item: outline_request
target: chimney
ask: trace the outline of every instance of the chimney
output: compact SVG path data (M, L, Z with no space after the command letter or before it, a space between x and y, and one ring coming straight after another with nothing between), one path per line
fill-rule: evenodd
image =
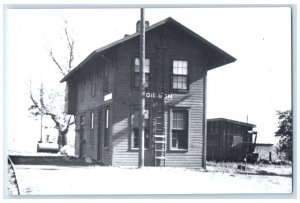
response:
M136 32L140 32L140 21L137 21L136 26ZM149 21L145 21L145 28L146 30L149 26Z

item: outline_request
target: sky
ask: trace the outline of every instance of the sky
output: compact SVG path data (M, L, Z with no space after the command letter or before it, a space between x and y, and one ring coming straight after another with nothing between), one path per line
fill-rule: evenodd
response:
M289 8L259 8L145 8L145 19L153 24L170 16L237 59L234 63L223 66L208 72L207 95L207 118L213 118L222 117L240 121L255 124L257 127L259 143L275 143L274 133L277 129L277 119L276 110L286 110L291 109L291 14ZM75 40L75 66L96 49L122 38L126 34L134 34L136 23L140 16L140 9L122 9L8 9L5 16L6 24L5 34L6 42L5 75L7 82L5 89L7 109L6 120L9 149L35 150L36 144L40 135L40 121L29 116L27 109L30 105L29 94L29 80L32 80L32 87L35 92L41 81L50 89L63 88L65 84L59 84L61 76L58 70L49 57L47 50L52 49L56 57L62 61L66 48L64 33L65 19L71 34Z

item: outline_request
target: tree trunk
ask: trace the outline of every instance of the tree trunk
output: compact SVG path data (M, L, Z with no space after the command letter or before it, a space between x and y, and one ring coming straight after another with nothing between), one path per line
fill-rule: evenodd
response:
M57 141L58 145L62 147L66 145L67 145L67 136L68 130L62 130L64 131L58 130L59 132L58 140Z

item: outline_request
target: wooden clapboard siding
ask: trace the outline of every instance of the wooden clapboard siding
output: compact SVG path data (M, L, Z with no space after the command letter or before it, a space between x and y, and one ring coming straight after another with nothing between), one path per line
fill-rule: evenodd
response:
M76 127L77 131L75 141L75 147L76 155L79 155L79 148L80 142L79 135L79 120L81 115L85 115L85 122L84 131L86 139L83 145L83 157L92 159L97 160L97 155L98 145L97 145L99 137L98 136L98 112L103 110L106 106L110 106L110 111L111 125L112 123L112 117L111 119L113 109L112 106L112 101L108 101L104 102L104 94L112 93L113 75L113 64L108 63L103 61L104 60L100 57L94 59L86 65L88 66L85 70L85 72L79 75L74 79L78 83L75 90L77 91L76 98L77 102ZM102 160L104 164L108 165L112 165L112 146L111 131L110 129L109 140L109 145L107 149L102 148ZM103 80L104 66L108 66L109 74L109 85L108 92L103 92ZM80 83L85 79L84 90L84 98L85 99L81 100L81 94ZM90 116L93 111L94 115L94 128L93 132L90 128L91 124L91 120ZM92 80L91 76L95 78L95 93L96 94L92 95ZM104 133L104 128L102 125L102 136L99 138L103 140ZM109 60L113 60L111 55L106 56ZM102 113L102 117L105 115ZM103 146L103 141L101 143Z
M145 90L149 92L173 94L173 98L164 100L165 111L164 116L164 129L168 145L166 157L166 166L200 167L205 165L206 154L205 121L206 74L208 70L234 61L235 59L169 17L148 29L146 33L146 58L150 58L150 87ZM80 115L86 115L85 130L87 139L83 146L83 156L92 159L97 159L98 141L98 112L102 111L102 122L104 121L104 109L110 105L110 127L108 148L102 150L102 161L105 165L128 166L138 166L138 150L131 149L131 120L132 108L138 107L139 91L133 88L133 72L134 58L139 56L139 36L134 34L97 50L90 55L73 71L62 80L68 82L67 94L68 100L66 107L68 112L77 116L75 125L79 126ZM172 150L170 146L170 112L175 108L183 108L188 110L189 114L188 139L189 139L188 150L184 151ZM183 60L188 61L188 76L189 86L188 91L180 92L172 89L173 60ZM153 150L151 146L145 152L145 165L154 165ZM109 75L108 92L103 92L103 83L104 67L108 67ZM147 98L146 106L150 111L150 133L152 127L153 99ZM92 82L91 77L96 77L96 94L91 96ZM90 113L94 111L94 132L90 128ZM77 128L76 139L76 154L79 154L79 132ZM105 94L112 93L112 100L104 101ZM81 100L82 82L84 80L84 101ZM104 124L102 123L101 130L101 139L103 139L104 129ZM150 143L152 139L150 134Z
M196 166L201 167L203 163L203 133L204 105L204 76L205 70L204 57L195 57L190 55L190 53L200 53L199 47L191 42L193 41L186 40L186 45L178 44L179 39L175 40L171 38L163 39L170 48L165 51L162 63L164 63L164 77L165 84L159 83L154 84L154 82L163 80L157 80L156 75L156 66L159 61L155 53L156 49L162 42L160 32L148 34L146 41L146 57L150 58L152 78L150 90L156 88L164 88L166 92L172 93L170 87L171 83L170 78L172 59L185 59L189 61L190 81L191 81L189 93L183 94L173 94L173 99L166 100L165 104L169 109L173 107L189 107L189 150L185 153L173 151L167 151L167 165L182 166ZM131 40L130 43L123 44L118 47L118 64L114 72L114 79L119 82L114 84L114 107L115 109L113 131L113 165L131 165L136 166L138 162L138 152L130 149L131 136L130 127L130 117L132 105L138 107L138 90L132 89L132 61L134 57L138 56L138 40ZM153 160L151 149L145 151L145 165L151 164ZM169 112L165 110L165 131L167 134L167 140L169 143L168 116ZM170 45L170 43L176 43L176 45ZM147 106L150 102L146 101Z
M138 57L138 44L136 41L132 41L132 43L122 45L118 47L118 62L114 73L115 81L118 81L114 85L114 93L113 103L115 111L113 117L114 121L113 128L113 165L120 166L138 166L138 150L131 150L131 115L133 107L138 107L138 90L132 88L132 81L133 61L134 57ZM150 150L145 150L145 165L150 165L151 159L151 154Z
M183 95L174 95L180 102L168 108L179 107L189 107L189 126L188 130L189 136L189 140L188 151L184 152L174 150L170 150L167 154L166 163L167 166L180 166L199 167L203 166L203 163L205 160L203 156L203 145L205 144L203 138L203 131L204 125L203 127L204 111L204 103L203 96L199 96L199 92L197 90L203 88L204 80L200 79L194 82L191 86L189 95L187 98L182 100L180 97L183 97ZM170 129L168 132L168 137L170 137ZM170 118L166 119L170 121ZM170 143L168 139L169 145Z

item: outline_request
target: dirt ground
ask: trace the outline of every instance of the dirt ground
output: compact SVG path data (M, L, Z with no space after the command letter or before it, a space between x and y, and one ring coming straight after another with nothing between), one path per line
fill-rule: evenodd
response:
M269 194L288 193L292 193L292 169L291 165L285 166L263 165L246 165L246 171L237 170L237 164L227 164L223 163L217 164L212 162L207 164L207 170L199 169L169 168L164 168L146 167L141 169L133 168L108 167L100 166L70 166L32 165L15 165L15 169L21 195L92 195L115 194L238 194L243 193L250 194L265 193Z

